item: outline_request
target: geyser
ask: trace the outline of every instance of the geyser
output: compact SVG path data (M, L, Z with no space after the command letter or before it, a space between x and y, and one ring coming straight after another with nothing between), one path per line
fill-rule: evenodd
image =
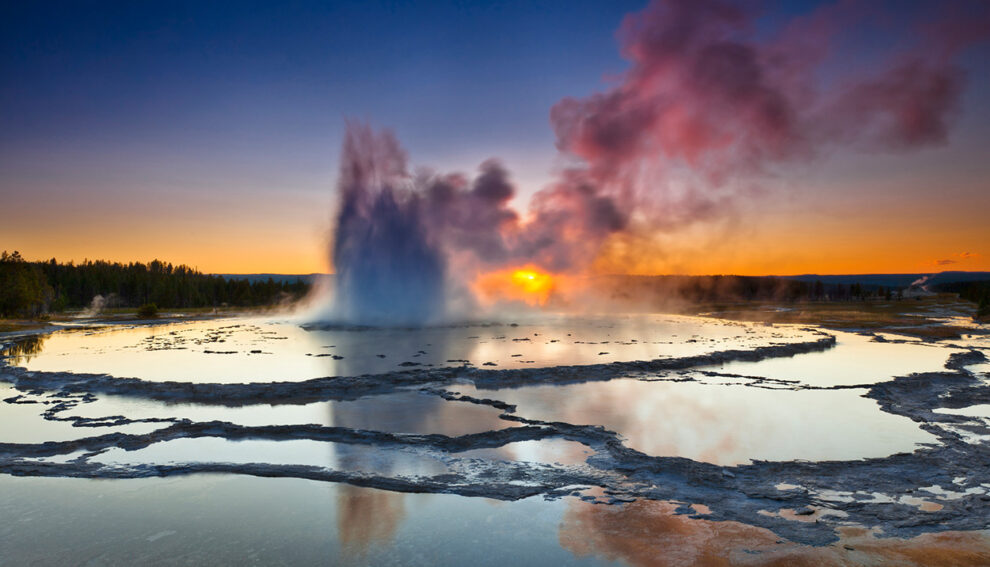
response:
M423 325L442 319L445 313L445 261L441 250L428 237L420 196L409 188L404 154L390 132L376 133L366 126L350 125L344 141L339 189L341 198L333 249L333 259L336 270L335 317L343 322L378 325Z

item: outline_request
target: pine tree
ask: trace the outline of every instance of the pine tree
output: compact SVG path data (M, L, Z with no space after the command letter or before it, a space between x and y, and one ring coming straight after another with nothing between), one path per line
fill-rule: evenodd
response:
M986 319L990 318L990 293L984 293L978 305L976 313L976 319Z

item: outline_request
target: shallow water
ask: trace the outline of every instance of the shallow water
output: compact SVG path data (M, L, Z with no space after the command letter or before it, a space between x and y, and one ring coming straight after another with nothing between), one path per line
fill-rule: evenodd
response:
M449 495L405 494L313 481L211 475L177 479L146 479L115 481L21 478L0 475L0 505L6 521L0 523L0 565L74 565L79 564L128 565L166 562L211 565L316 565L339 564L372 565L445 565L490 564L493 558L510 565L614 565L618 563L597 556L575 556L558 542L558 527L569 503L532 498L512 503Z
M984 377L990 377L990 364L976 364L974 365L970 365L966 367L969 371Z
M166 325L62 330L45 339L39 353L14 359L14 363L34 371L92 373L149 380L222 383L296 381L328 376L352 376L418 368L470 365L485 368L518 368L589 364L685 356L809 339L811 333L796 328L730 323L690 317L629 315L610 318L583 318L557 317L538 322L436 327L415 330L342 328L310 331L292 323L257 320L204 321Z
M403 475L410 476L442 474L449 471L442 461L419 452L390 450L385 451L368 446L306 440L292 440L270 441L246 440L232 441L220 438L207 437L194 439L179 439L157 443L143 449L129 451L113 448L88 460L94 463L118 465L132 464L181 464L209 462L222 463L258 463L323 467L339 471Z
M80 439L97 434L120 432L121 433L145 433L158 429L162 425L145 423L136 423L124 425L95 428L87 428L73 427L70 423L45 419L43 414L48 408L45 397L25 397L37 403L15 403L13 399L22 394L7 383L0 382L0 443L43 443L47 441L64 441Z
M409 434L437 434L456 436L514 427L518 424L499 419L500 411L490 407L450 403L436 396L411 391L360 398L356 400L319 402L297 405L277 405L259 404L243 406L228 406L197 404L174 404L139 398L116 396L103 396L91 403L82 404L61 414L66 417L75 416L93 418L110 415L125 415L133 419L158 418L172 418L196 421L222 421L248 426L310 424Z
M981 418L988 420L990 420L990 404L977 404L965 408L951 409L944 408L936 409L935 412Z
M738 465L760 460L847 460L887 456L937 441L908 418L881 411L862 389L809 390L798 387L873 384L899 375L942 369L954 349L917 342L878 342L853 333L837 333L835 348L795 356L709 366L656 377L644 376L556 386L533 384L512 389L480 390L468 383L447 388L451 392L502 401L518 407L508 413L524 419L601 426L618 434L627 446L655 457L677 456L720 465ZM420 365L496 364L490 368L538 366L685 356L818 338L813 332L799 328L738 323L686 317L684 316L548 317L538 322L408 329L353 329L305 330L293 324L255 319L220 320L153 326L58 331L39 344L29 356L13 359L31 371L103 372L146 379L208 382L297 380L343 373L384 372L411 368L395 361L409 359ZM184 420L195 422L219 421L242 426L314 425L401 434L460 436L518 427L521 423L500 418L504 411L490 406L448 401L436 395L414 391L399 391L351 400L282 405L262 403L232 406L161 402L140 397L99 396L59 411L56 422L41 419L28 405L16 405L0 419L8 423L33 421L43 425L17 441L59 440L124 429L70 427L68 419L100 420L112 415L164 423L127 425L141 433ZM231 442L198 439L161 442L129 456L155 458L183 447L215 447L223 454L265 455L278 441ZM554 440L512 442L539 462L581 463L590 453L580 444L565 450L554 449ZM478 457L515 459L518 452L507 445L471 453ZM311 443L318 465L334 452L315 441L294 441L299 447ZM272 455L271 463L311 463ZM210 450L189 453L208 460ZM5 430L27 431L23 425Z
M522 441L507 444L495 449L476 449L458 453L457 458L475 458L489 460L500 460L547 464L570 465L578 465L584 463L589 456L595 454L592 450L582 444L563 440L545 440L541 441Z
M619 434L628 446L652 456L678 456L720 465L736 465L758 460L852 460L914 451L918 444L937 442L936 438L907 418L882 412L875 401L862 397L863 390L850 389L821 391L759 388L740 385L728 386L690 382L657 382L632 379L617 379L605 382L593 382L560 386L533 386L501 390L479 390L469 386L456 386L451 390L477 397L498 399L517 406L516 414L530 419L602 426Z
M838 331L829 331L838 338L835 348L820 352L808 353L798 357L773 359L756 362L732 362L706 368L726 373L796 381L815 386L824 386L873 384L914 373L942 371L950 354L963 351L916 341L898 342L878 342L868 336Z
M841 528L841 541L821 548L790 543L764 529L733 522L714 522L678 514L678 503L643 501L617 506L594 504L571 498L549 501L533 498L512 502L434 494L406 494L311 481L211 475L177 479L145 479L117 481L0 477L0 506L8 520L0 524L0 565L128 565L160 562L223 565L489 565L573 565L686 566L711 564L778 565L979 565L990 558L990 532L948 532L909 539L883 538L858 527Z
M887 410L869 396L893 378L920 372L950 374L956 389L967 374L946 370L947 360L963 352L966 370L981 373L987 364L973 354L988 344L982 335L941 344L840 333L833 348L814 329L746 324L675 316L618 316L611 318L549 317L541 321L420 329L304 329L288 322L240 319L164 325L67 330L7 349L8 362L23 367L0 371L8 382L64 372L20 389L0 381L0 467L17 475L114 477L118 480L18 479L0 474L0 507L39 521L43 529L68 532L65 548L55 545L50 556L74 562L116 563L173 552L177 561L269 563L364 563L459 564L499 560L513 564L606 563L647 564L666 548L672 564L694 564L711 556L736 561L803 556L809 549L792 542L828 544L838 529L884 525L889 532L914 529L913 514L933 514L932 525L981 526L974 507L990 482L977 449L988 441L984 406L931 412L898 404L897 390L887 391ZM30 526L0 525L0 564L31 562L43 551L27 542ZM787 347L762 350L763 360L713 365L691 356L801 343L812 353ZM107 535L100 536L49 517L54 492L62 495L69 518L85 517L90 507ZM326 518L333 524L304 542L285 535L287 527ZM141 378L140 388L98 389L118 382L76 372ZM223 394L199 399L167 381L207 383L203 390ZM247 544L213 549L203 532ZM189 532L184 513L204 519L199 532ZM657 359L673 363L603 365L599 363ZM105 505L82 493L95 488L112 503ZM930 462L954 467L948 482ZM435 373L401 372L434 367L464 369ZM163 491L179 502L160 503L150 491ZM982 553L987 544L979 534L967 544ZM827 559L848 558L844 548L831 547ZM352 376L304 384L287 384L327 376ZM887 549L877 543L841 536L842 540ZM430 522L445 523L433 540ZM272 518L240 518L239 514L267 514ZM170 480L124 480L162 475ZM683 515L714 515L715 522ZM539 372L498 372L539 367ZM945 421L922 425L934 415Z

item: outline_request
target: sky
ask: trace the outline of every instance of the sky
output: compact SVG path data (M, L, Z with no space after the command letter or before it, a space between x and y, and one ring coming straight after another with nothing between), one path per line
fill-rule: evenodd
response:
M0 249L18 250L28 259L147 261L156 258L214 273L307 273L331 270L328 249L337 200L336 178L347 120L359 120L394 131L414 165L474 175L483 161L497 156L509 171L517 192L511 203L525 215L530 197L555 180L573 158L551 119L551 110L567 96L581 101L622 87L632 64L619 31L625 15L643 10L646 2L237 2L10 2L0 6ZM647 240L608 238L592 266L598 272L705 274L891 273L990 269L990 109L990 50L985 40L961 48L953 61L963 74L962 89L947 116L945 136L909 147L864 148L854 143L832 143L809 158L775 162L770 171L745 178L749 188L712 214L682 222L659 221ZM914 29L899 16L925 3L889 2L885 21L830 47L831 59L820 67L819 81L839 81L845 67L883 58L885 50L913 37ZM829 2L765 2L755 13L752 39L759 42L784 24Z

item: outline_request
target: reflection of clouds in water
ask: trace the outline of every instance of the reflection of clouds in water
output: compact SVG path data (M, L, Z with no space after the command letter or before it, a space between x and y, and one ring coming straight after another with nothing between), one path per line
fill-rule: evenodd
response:
M634 566L727 565L731 552L739 548L755 550L774 545L779 538L769 531L732 522L711 522L691 520L686 516L674 516L675 504L653 501L637 501L619 506L595 504L575 500L569 507L561 523L559 538L561 546L580 557L599 556L613 561L620 560Z
M619 434L627 446L654 456L678 456L725 466L747 463L751 460L843 460L882 456L915 449L917 443L935 441L934 436L921 429L910 419L881 411L874 400L864 398L859 390L793 390L685 382L664 382L619 378L614 380L555 386L526 386L515 389L481 390L460 386L455 389L482 398L494 398L517 406L516 414L531 419L565 422L578 425L600 425Z
M673 515L677 505L666 502L640 500L619 506L596 504L573 500L562 521L559 534L560 545L578 557L597 556L612 561L621 561L635 567L715 566L720 565L796 566L889 564L896 565L946 565L974 567L990 564L990 532L947 532L922 535L912 539L878 538L865 529L849 527L839 528L840 540L831 546L821 547L806 546L784 541L768 530L735 522L718 522L692 519L685 515Z
M490 460L519 461L523 462L547 464L578 465L585 463L589 455L593 454L592 450L580 443L558 439L535 440L512 442L497 448L487 449L474 449L458 453L457 458L477 458Z
M681 391L686 389L657 384L653 387L664 390L653 396L637 382L615 382L600 390L601 394L588 395L567 397L565 414L569 423L579 423L607 416L607 428L617 430L627 441L627 445L655 455L688 455L701 461L729 464L748 461L748 456L740 446L737 428L718 426L725 417L725 407L710 404L704 397ZM769 432L760 429L754 434L762 436ZM750 422L750 428L761 424Z
M869 336L831 330L837 339L836 347L825 351L802 354L798 357L769 359L758 361L735 361L701 368L727 373L787 380L796 380L816 386L853 385L872 384L915 373L942 371L950 355L963 351L942 345L910 340L903 343L893 335L888 335L891 339L880 343Z
M393 539L397 530L405 515L404 494L362 488L341 483L338 489L338 535L341 545L347 552L365 554L373 544L384 544Z

